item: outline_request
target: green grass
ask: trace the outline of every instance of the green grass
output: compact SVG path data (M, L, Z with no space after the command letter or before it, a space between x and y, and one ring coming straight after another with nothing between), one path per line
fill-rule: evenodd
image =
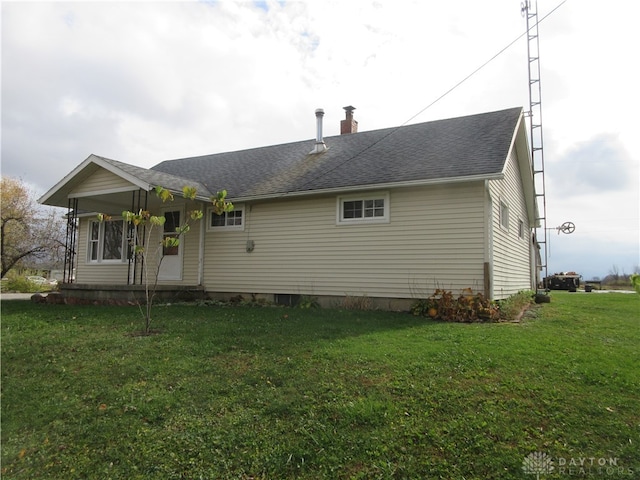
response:
M545 452L557 460L583 457L616 458L620 469L605 478L638 478L640 467L640 296L625 294L573 294L559 292L533 316L518 324L460 324L435 322L399 313L274 308L171 306L156 308L154 327L162 333L146 337L129 335L143 325L136 307L47 306L18 301L2 301L2 477L8 479L360 479L384 478L503 479L536 478L523 472L523 459L532 452ZM569 478L558 469L540 478ZM584 475L574 471L571 478L588 478Z

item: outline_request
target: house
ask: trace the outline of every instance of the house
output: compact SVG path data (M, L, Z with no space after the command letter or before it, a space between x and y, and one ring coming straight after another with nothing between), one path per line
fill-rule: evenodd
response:
M218 298L253 295L287 303L302 295L315 296L326 303L346 296L367 297L383 308L403 308L416 298L424 298L440 287L455 292L468 288L499 300L525 289L535 289L537 275L535 258L538 252L533 235L537 216L535 188L523 110L517 108L359 133L352 107L345 107L347 117L341 123L341 135L323 138L323 110L316 110L316 139L238 151L164 161L149 170L92 154L46 193L40 203L68 208L69 230L67 241L70 252L76 252L67 261L65 295L105 295L105 291L130 293L141 287L141 265L127 253L127 227L119 216L123 210L145 209L168 216L167 224L150 241L156 246L163 235L170 235L191 208L178 194L172 203L161 203L152 192L157 185L178 193L187 185L198 189L197 206L207 212L177 247L166 253L161 265L159 284L168 291L191 291ZM219 217L207 207L207 198L225 188L236 209ZM97 222L96 212L113 215L110 221Z

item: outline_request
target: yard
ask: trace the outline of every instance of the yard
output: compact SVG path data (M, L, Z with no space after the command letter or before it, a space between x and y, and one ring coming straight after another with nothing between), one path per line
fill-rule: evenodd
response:
M2 477L8 479L371 479L375 478L484 479L563 478L638 478L640 471L640 295L553 292L552 301L517 323L487 324L450 324L399 313L264 307L158 306L153 324L161 333L145 337L132 335L143 323L136 307L38 305L23 301L2 301ZM524 462L532 453L548 455L555 468Z

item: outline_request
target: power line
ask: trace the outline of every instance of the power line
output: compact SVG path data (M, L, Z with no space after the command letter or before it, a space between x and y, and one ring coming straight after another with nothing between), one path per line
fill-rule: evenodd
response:
M301 188L309 184L341 167L345 164L351 161L392 135L400 128L406 125L455 90L507 50L530 31L533 28L538 25L564 4L568 0L564 0L554 8L532 26L521 34L486 61L457 83L407 120L400 125L394 128L377 140L351 156L339 164L330 169L324 171L315 177L302 184Z
M442 94L425 107L402 124L402 127L420 115L456 89L473 76L498 57L512 46L533 28L538 25L564 4L568 0L564 0L543 17L535 24L521 34L494 55L448 90Z

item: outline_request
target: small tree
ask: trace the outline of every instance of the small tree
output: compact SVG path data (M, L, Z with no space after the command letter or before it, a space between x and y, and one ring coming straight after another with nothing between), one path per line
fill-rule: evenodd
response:
M60 258L65 246L64 238L65 234L63 216L57 211L50 209L45 209L38 205L34 195L22 181L9 177L1 177L1 202L0 245L1 257L1 276L3 277L13 268L21 265L28 261L44 261L55 264Z
M205 215L201 209L195 209L188 212L184 223L176 227L175 235L165 237L156 244L152 246L152 240L155 229L163 226L166 221L166 217L151 215L149 211L141 210L136 213L129 211L123 211L122 216L125 221L134 228L130 243L132 254L138 257L143 267L143 280L145 288L145 307L144 312L139 304L144 321L144 333L149 334L151 330L151 313L165 250L179 245L183 236L189 232L191 222L199 220ZM215 213L219 215L233 210L233 204L226 200L227 191L223 190L210 198ZM173 194L168 190L158 185L154 191L163 203L174 200ZM194 201L198 192L192 187L183 187L183 197L188 200ZM101 221L108 220L109 216L100 213L97 218Z

